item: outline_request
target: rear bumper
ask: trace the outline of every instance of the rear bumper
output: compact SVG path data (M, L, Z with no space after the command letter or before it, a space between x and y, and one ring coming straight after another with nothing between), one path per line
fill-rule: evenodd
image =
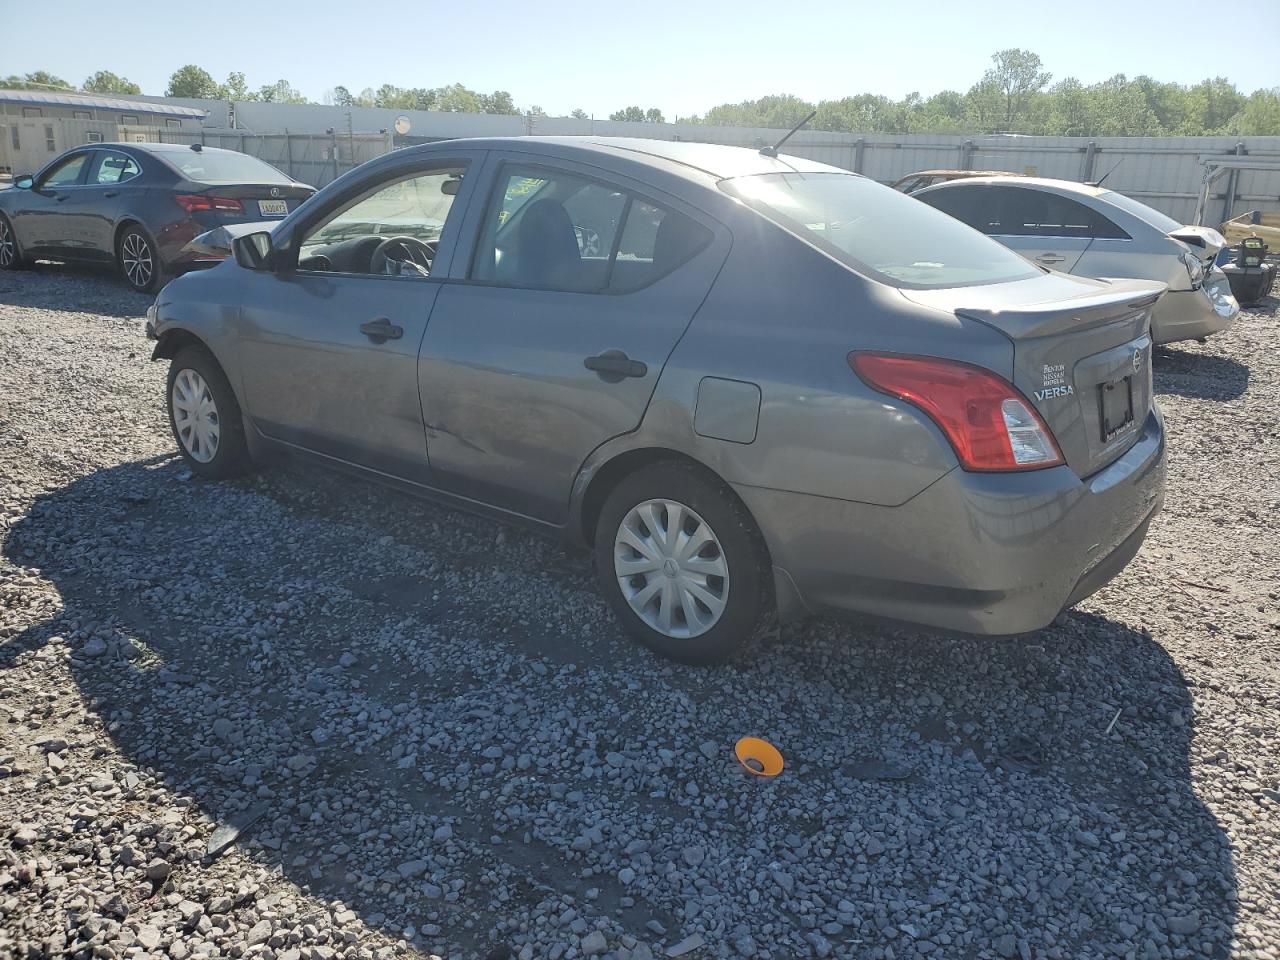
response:
M1134 446L1115 462L1083 481L1067 467L1017 474L978 474L955 469L901 507L885 507L746 486L734 487L760 524L780 581L809 613L854 612L950 631L988 635L1022 634L1048 625L1062 609L1085 598L1118 574L1138 550L1150 522L1162 504L1165 478L1165 449L1162 419L1153 408Z
M1152 319L1153 341L1157 344L1201 338L1224 331L1231 326L1239 312L1239 306L1231 292L1229 280L1221 270L1215 267L1199 290L1170 291L1155 306Z

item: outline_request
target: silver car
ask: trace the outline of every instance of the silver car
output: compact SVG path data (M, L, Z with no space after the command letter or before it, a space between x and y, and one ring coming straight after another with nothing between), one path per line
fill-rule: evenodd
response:
M1220 233L1210 228L1184 225L1147 205L1114 191L1071 181L1037 178L994 176L941 183L915 192L912 196L951 215L1048 268L1080 276L1138 278L1164 282L1170 290L1153 311L1152 332L1155 344L1203 338L1227 329L1240 311L1224 272L1215 265L1215 258L1227 243Z
M233 259L165 286L147 322L156 358L170 359L167 398L173 433L190 470L204 478L226 478L277 453L294 454L591 547L603 592L628 632L663 655L697 663L730 654L766 616L852 611L949 630L1003 635L1035 630L1115 576L1136 552L1164 494L1164 433L1152 393L1150 316L1165 287L1146 281L1093 281L1045 271L935 209L855 174L802 159L720 146L640 140L521 138L445 142L393 152L344 175L270 231L234 226Z

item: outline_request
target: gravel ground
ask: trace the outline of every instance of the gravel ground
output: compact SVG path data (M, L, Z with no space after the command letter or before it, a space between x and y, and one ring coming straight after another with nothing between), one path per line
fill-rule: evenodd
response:
M819 620L783 630L733 665L703 669L670 666L624 640L595 591L588 561L532 536L325 473L281 468L226 485L194 481L177 458L162 415L163 364L150 364L140 318L148 303L105 276L48 267L0 279L0 954L17 957L257 957L293 960L433 954L451 958L817 957L1280 958L1280 532L1279 302L1245 313L1228 336L1157 352L1157 385L1172 440L1168 503L1137 560L1118 580L1034 638L993 643ZM769 737L788 757L784 776L765 782L738 772L729 750L744 733Z

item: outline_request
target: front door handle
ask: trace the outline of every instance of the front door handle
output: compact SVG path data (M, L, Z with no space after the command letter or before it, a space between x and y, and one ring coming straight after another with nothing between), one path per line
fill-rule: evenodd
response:
M586 358L583 363L586 368L595 372L606 382L617 382L628 377L643 377L647 375L648 369L646 364L640 361L630 359L623 351L614 349L605 351L598 355Z
M1058 263L1062 262L1066 259L1065 256L1055 253L1048 253L1035 257L1040 262L1046 264Z
M113 190L104 192L103 196L106 198L113 198L118 196L119 191Z
M393 324L385 316L361 324L359 330L375 343L382 343L388 340L400 339L403 334L403 328Z
M62 194L60 195L56 195L55 198L57 202L63 202L68 198L68 194Z

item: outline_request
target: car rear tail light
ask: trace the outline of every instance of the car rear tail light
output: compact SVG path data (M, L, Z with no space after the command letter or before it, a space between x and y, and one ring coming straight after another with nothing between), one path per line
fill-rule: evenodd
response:
M176 195L175 199L187 212L206 212L211 211L239 213L243 211L242 204L238 199L204 195Z
M1064 461L1053 435L1040 416L1013 385L992 371L972 364L920 356L855 352L848 354L849 365L860 378L874 389L917 406L939 426L953 447L964 470L990 472L1029 470L1061 465Z

